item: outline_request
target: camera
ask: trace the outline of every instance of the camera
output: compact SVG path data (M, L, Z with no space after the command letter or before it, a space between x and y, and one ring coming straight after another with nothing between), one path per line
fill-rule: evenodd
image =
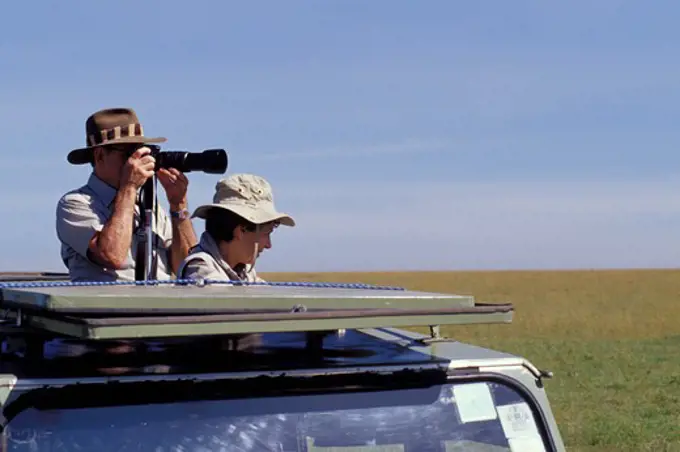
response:
M156 161L155 172L162 168L174 168L184 173L194 171L212 174L222 174L226 172L228 165L228 158L225 149L211 149L200 152L172 151L161 151L159 146L155 145L147 145L151 150L151 155Z

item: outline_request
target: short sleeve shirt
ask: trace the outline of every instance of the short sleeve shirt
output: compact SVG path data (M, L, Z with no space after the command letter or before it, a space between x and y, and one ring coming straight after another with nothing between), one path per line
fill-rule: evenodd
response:
M135 207L133 230L132 243L126 263L122 269L105 268L89 259L88 254L89 243L95 233L102 229L113 213L113 208L117 191L92 173L86 185L65 194L58 202L56 213L56 231L61 244L61 257L68 270L71 281L133 281L135 277L135 255L139 238L143 237L144 229L140 224L139 206ZM172 279L172 273L169 261L169 251L172 241L172 225L167 213L158 204L153 226L157 263L157 280Z

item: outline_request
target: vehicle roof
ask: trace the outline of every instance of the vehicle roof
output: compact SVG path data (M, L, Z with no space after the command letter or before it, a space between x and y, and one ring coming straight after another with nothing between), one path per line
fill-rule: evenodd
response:
M412 291L401 288L339 283L285 283L237 284L223 281L146 283L73 283L66 281L28 281L0 282L0 301L8 319L22 325L8 328L16 333L41 335L46 342L39 367L3 360L0 371L27 378L74 377L94 377L106 374L107 370L125 368L127 375L141 375L153 372L174 373L254 371L276 371L296 369L329 369L391 366L452 368L524 363L522 359L506 353L398 329L404 326L480 323L509 323L512 317L512 305L478 303L470 296ZM110 354L111 340L124 340L137 351L126 355Z
M195 335L240 334L271 332L315 331L337 329L430 325L509 322L512 316L512 305L476 303L472 296L414 291L401 288L355 284L327 283L252 283L225 281L162 281L151 284L146 282L80 283L49 281L45 282L0 282L0 293L2 306L35 328L82 339L103 339L167 337L183 337Z
M335 369L380 367L437 368L445 369L497 365L522 365L523 359L510 354L459 342L451 339L430 344L421 341L429 336L398 329L387 328L383 329L348 330L325 335L321 348L313 352L308 349L305 333L269 333L246 336L236 348L226 347L223 342L202 338L189 339L172 343L146 340L128 343L131 351L128 356L118 355L106 356L105 347L96 350L100 344L87 341L54 339L45 344L45 358L38 365L25 366L19 361L3 360L0 364L0 373L12 373L25 378L92 377L115 374L138 375L153 373L181 373L279 371L298 369Z

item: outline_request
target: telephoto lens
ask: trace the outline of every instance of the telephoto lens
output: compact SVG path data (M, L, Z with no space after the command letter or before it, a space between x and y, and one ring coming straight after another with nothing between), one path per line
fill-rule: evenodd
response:
M152 155L156 160L156 171L161 168L174 168L184 173L195 171L213 174L222 174L226 172L228 165L228 157L225 149L211 149L200 152L170 151L160 151L158 147L152 150Z

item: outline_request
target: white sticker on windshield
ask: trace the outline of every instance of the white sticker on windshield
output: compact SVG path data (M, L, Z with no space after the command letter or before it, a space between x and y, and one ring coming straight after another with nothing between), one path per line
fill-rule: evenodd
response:
M453 395L460 417L462 423L492 420L497 418L497 415L488 385L484 383L456 385L453 389Z
M542 441L540 437L523 437L519 438L512 438L508 440L509 442L510 450L513 452L545 452L545 448Z
M500 419L502 427L507 438L510 439L523 437L530 438L541 437L537 428L531 411L529 407L526 403L519 403L510 405L498 406L498 415Z

